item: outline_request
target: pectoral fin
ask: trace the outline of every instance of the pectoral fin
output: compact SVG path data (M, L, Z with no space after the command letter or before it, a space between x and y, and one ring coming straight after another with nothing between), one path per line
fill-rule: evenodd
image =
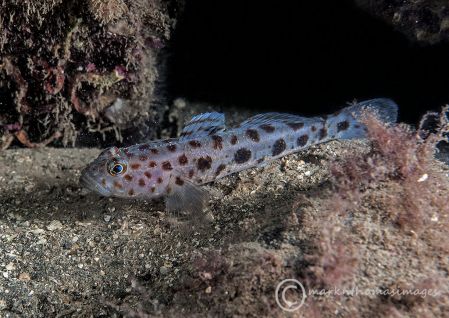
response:
M172 176L168 186L170 190L165 200L167 210L170 212L184 212L194 217L199 217L203 215L203 211L206 206L208 199L208 192L200 187L179 176Z

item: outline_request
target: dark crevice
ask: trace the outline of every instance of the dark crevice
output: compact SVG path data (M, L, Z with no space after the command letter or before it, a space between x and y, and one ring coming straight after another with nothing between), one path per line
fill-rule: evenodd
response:
M365 99L377 97L391 97L401 106L400 120L415 124L426 110L437 110L449 100L449 45L423 46L411 42L403 35L388 25L356 7L351 1L284 1L280 2L232 1L217 2L193 0L187 3L184 18L180 20L173 41L174 52L169 61L169 91L171 96L182 96L192 101L198 101L227 106L232 105L251 108L258 111L276 110L310 115L331 112L353 99Z

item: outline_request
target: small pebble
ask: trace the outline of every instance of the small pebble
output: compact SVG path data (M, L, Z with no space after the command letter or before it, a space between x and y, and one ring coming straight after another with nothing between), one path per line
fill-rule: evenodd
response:
M43 245L47 243L47 240L45 238L41 238L36 244L41 245Z
M422 175L417 181L419 182L423 182L427 180L428 178L428 174L426 173Z
M169 267L163 266L159 269L160 274L164 275L168 273L170 269Z
M47 227L48 230L51 231L58 230L62 228L63 227L62 223L58 220L53 220Z
M24 281L24 282L32 280L31 279L31 278L29 274L25 272L21 272L23 273L20 273L18 278L20 281Z
M36 229L34 229L30 231L31 233L36 234L36 235L45 233L45 230L38 228Z

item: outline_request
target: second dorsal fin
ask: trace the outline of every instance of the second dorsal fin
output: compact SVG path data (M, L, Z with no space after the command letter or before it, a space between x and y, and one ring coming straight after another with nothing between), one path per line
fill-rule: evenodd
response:
M204 113L194 116L190 121L186 123L180 135L180 140L183 140L192 138L196 138L200 136L204 136L211 135L218 132L225 130L225 118L223 113L212 112L210 113Z
M245 128L259 125L268 124L278 123L291 124L297 124L314 121L321 120L319 117L312 117L308 118L292 114L284 113L271 112L267 113L261 113L249 118L241 123L239 127Z

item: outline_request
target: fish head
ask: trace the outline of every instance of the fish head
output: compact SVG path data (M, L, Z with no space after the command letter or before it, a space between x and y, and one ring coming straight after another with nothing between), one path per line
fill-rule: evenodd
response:
M125 196L125 190L123 186L123 179L128 169L128 158L122 150L116 147L112 147L105 150L81 172L80 184L90 190L107 197L112 196L120 197Z

